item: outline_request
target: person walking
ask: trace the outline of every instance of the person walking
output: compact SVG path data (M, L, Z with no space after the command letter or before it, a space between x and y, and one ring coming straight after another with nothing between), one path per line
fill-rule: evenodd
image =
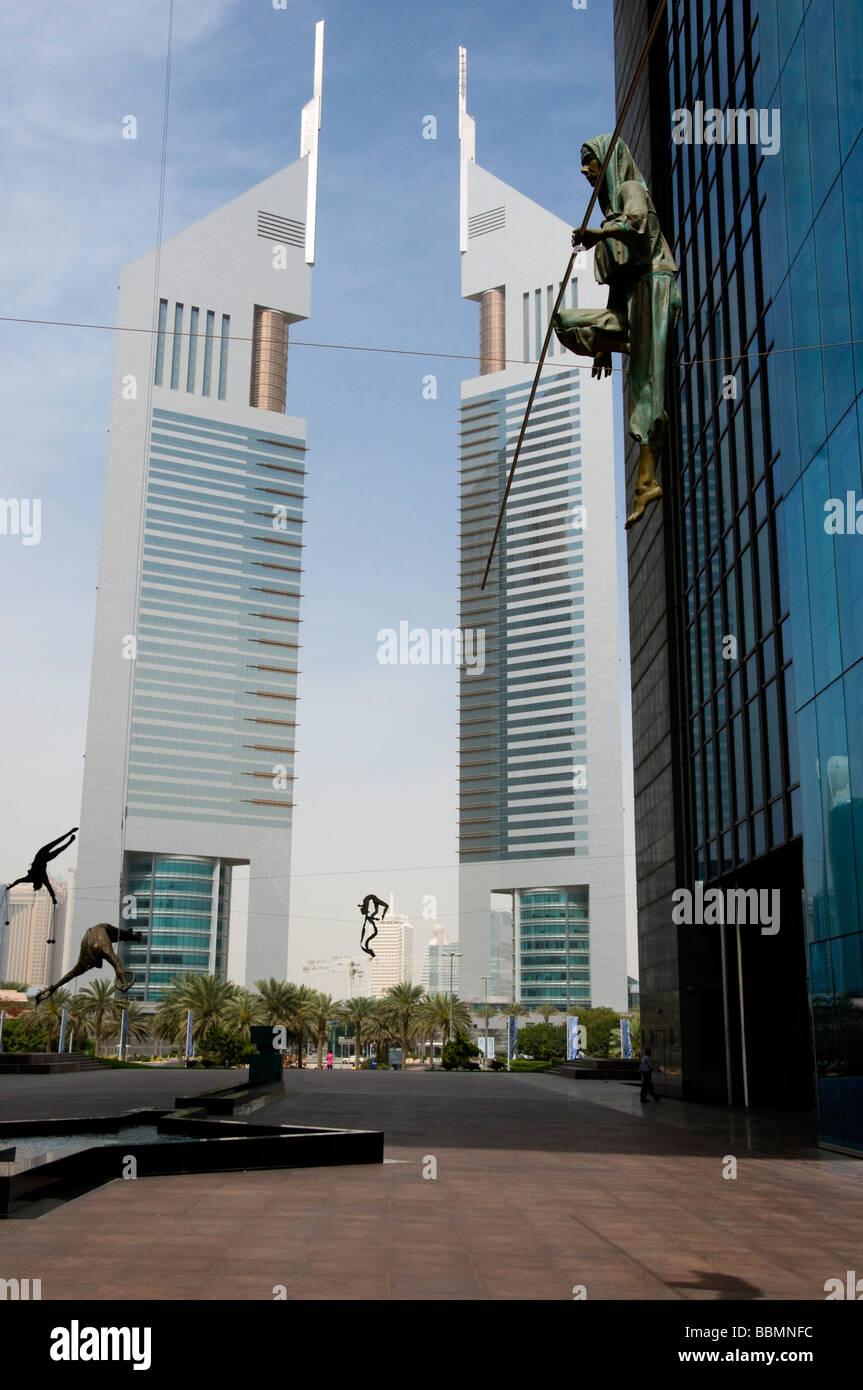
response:
M326 1069L333 1069L333 1052L328 1052L326 1056Z
M660 1098L654 1090L652 1073L655 1069L651 1059L652 1055L650 1047L645 1047L640 1063L639 1070L641 1077L641 1084L640 1099L641 1103L648 1103L648 1094L657 1104Z

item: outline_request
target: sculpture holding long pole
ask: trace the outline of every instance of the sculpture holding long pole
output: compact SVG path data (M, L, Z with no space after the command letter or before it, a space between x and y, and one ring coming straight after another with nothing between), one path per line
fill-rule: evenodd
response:
M609 286L609 302L604 310L579 309L559 311L553 317L554 330L561 343L572 352L593 358L592 378L600 378L611 373L611 354L614 350L629 353L629 433L640 445L634 504L625 524L628 531L642 516L646 507L663 496L656 475L657 456L667 434L667 417L664 410L665 372L668 338L680 315L681 299L676 281L677 267L663 234L646 184L624 142L604 133L582 145L582 172L591 184L598 186L601 166L607 166L598 195L605 217L599 229L584 227L573 232L573 243L596 249L594 264L596 280Z
M580 227L572 232L572 247L602 245L594 263L598 279L611 287L606 311L577 310L558 312L575 263L576 250L570 256L548 324L513 457L481 585L486 586L527 425L553 330L569 350L593 357L592 378L610 374L612 349L631 353L630 381L637 401L630 415L630 432L648 427L644 438L635 433L641 444L635 506L627 521L627 529L640 518L647 504L662 495L655 478L656 455L664 436L665 419L661 404L664 393L665 345L680 309L680 296L673 278L677 268L661 233L648 189L626 145L618 137L666 9L658 3L645 45L621 107L613 134L597 137L582 148L582 171L594 187ZM653 280L660 275L668 280L668 316L663 320L653 303ZM587 224L597 199L606 217L600 229L588 228ZM653 419L655 400L659 401L661 423ZM640 282L650 279L647 288L631 294ZM645 302L648 292L652 296L649 312ZM634 319L626 312L633 303ZM661 242L661 256L654 245ZM594 321L597 314L604 324Z

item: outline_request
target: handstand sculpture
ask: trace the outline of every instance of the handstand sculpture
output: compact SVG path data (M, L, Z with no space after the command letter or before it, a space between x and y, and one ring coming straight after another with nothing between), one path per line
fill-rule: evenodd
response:
M57 906L57 900L47 874L47 863L64 852L74 842L78 827L74 827L53 841L41 847L36 853L26 875L23 876L6 886L6 902L8 907L8 894L11 889L22 883L30 883L35 894L42 888L46 889L54 905Z
M625 143L618 138L597 196L605 216L600 228L574 229L572 239L574 246L596 247L594 270L597 281L610 287L606 310L576 309L559 311L554 320L555 333L562 344L573 353L593 358L592 378L610 374L612 350L630 354L628 387L630 400L629 433L640 445L638 472L633 509L626 521L627 531L642 517L646 506L663 497L656 475L657 458L668 431L664 402L667 341L682 311L676 263L660 228L658 218L645 181ZM603 133L581 146L582 172L590 184L595 185L612 136Z
M40 991L35 997L36 1006L66 983L92 969L100 969L106 959L114 968L118 989L126 994L135 981L134 973L125 971L119 958L113 949L113 945L122 941L140 942L143 938L142 933L104 923L100 923L88 929L83 935L77 964L55 984Z

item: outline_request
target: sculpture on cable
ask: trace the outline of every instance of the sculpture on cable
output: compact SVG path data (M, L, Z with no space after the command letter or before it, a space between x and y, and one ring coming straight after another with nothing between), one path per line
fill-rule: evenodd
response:
M124 928L120 928L107 923L101 923L89 928L83 935L77 964L54 984L43 989L34 997L36 1006L68 982L92 969L101 969L103 962L107 961L114 967L116 986L121 992L126 993L135 982L135 974L125 970L113 947L120 942L142 942L143 933Z
M600 228L581 227L573 231L572 244L596 249L593 271L598 282L610 286L607 309L563 309L554 316L554 330L561 343L572 352L593 358L592 378L610 375L613 350L629 354L629 433L640 445L634 504L625 524L627 531L641 518L647 506L663 497L656 475L658 456L667 435L667 417L664 407L667 343L681 312L681 296L676 282L677 266L663 233L647 185L625 143L618 137L596 196L605 215ZM585 143L581 148L582 174L595 187L613 136L604 133Z
M374 894L368 894L358 906L363 916L360 947L370 958L375 958L375 953L370 948L370 942L378 935L377 916L378 911L382 909L380 921L384 921L389 905ZM366 937L366 926L374 927L371 933ZM370 911L370 905L374 903L374 908Z
M79 827L74 827L55 840L41 847L34 856L26 875L7 885L5 890L7 910L8 910L8 893L19 884L28 883L32 885L34 893L45 888L56 908L57 900L47 874L47 863L67 850L74 840ZM4 924L9 925L7 917Z

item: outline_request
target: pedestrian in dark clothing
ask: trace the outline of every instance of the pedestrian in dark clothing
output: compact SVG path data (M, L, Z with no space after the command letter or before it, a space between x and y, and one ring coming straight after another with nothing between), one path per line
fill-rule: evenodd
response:
M660 1098L656 1095L653 1085L653 1078L652 1074L655 1069L651 1059L651 1051L650 1047L645 1047L640 1063L639 1070L641 1077L641 1084L640 1099L641 1103L648 1103L648 1096L652 1097L657 1104Z

